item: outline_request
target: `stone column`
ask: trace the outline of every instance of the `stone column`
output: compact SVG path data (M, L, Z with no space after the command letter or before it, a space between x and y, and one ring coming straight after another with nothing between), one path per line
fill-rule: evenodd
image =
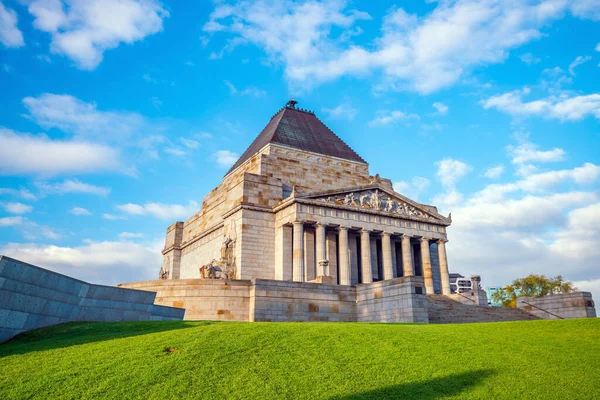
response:
M382 232L382 247L383 269L383 275L384 275L383 279L386 280L393 279L394 277L392 253L391 242L391 235L387 232Z
M327 271L324 270L322 261L327 261L326 250L326 236L325 227L322 223L317 223L316 228L316 254L317 272L317 276L327 275Z
M421 238L421 255L423 267L423 274L425 286L426 294L434 294L433 277L431 262L430 253L429 243L429 239L425 238Z
M296 220L293 224L293 280L297 282L304 282L304 231L303 223Z
M401 239L402 251L403 272L403 276L407 277L410 276L414 276L414 270L411 243L410 244L411 237L405 234L403 234Z
M348 236L348 229L345 227L340 227L339 230L338 242L339 246L339 272L340 276L339 279L340 285L351 285L351 269L349 257Z
M444 240L438 240L438 253L440 269L440 275L442 290L442 294L447 295L451 294L449 278L449 273L447 259L445 244L448 241Z
M361 234L361 248L362 270L362 283L372 283L373 279L372 278L371 250L370 247L370 231L362 229Z
M316 279L316 265L315 246L315 232L311 230L304 229L304 281L310 281Z

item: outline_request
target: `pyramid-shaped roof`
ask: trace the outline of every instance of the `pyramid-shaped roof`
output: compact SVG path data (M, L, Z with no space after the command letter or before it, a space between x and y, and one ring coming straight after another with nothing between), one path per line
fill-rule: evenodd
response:
M268 144L272 143L320 154L358 162L367 163L364 160L310 111L300 109L295 107L297 101L291 100L275 115L228 172L228 174L246 161Z

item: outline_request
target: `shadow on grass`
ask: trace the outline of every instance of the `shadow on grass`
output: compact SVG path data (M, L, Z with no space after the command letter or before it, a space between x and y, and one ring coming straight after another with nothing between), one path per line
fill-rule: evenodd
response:
M71 322L33 330L23 333L4 343L0 344L0 358L12 355L62 348L96 342L149 334L174 330L186 329L203 326L211 325L218 322L210 321L193 322L183 321L142 321L138 322L112 322L108 323L96 322Z
M452 396L456 396L463 392L482 384L485 379L496 374L495 370L478 370L455 374L420 382L414 382L387 387L350 395L333 397L331 400L388 399L419 399L432 400Z

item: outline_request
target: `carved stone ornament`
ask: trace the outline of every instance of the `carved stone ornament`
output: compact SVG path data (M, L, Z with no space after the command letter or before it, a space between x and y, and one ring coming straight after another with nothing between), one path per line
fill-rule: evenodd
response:
M314 199L316 200L334 204L386 212L406 216L413 216L431 220L432 217L411 205L405 202L395 199L384 192L376 189L370 190L330 196Z
M221 249L221 256L220 260L214 259L207 264L202 266L199 270L201 279L236 279L236 263L235 256L236 232L234 221L232 219L228 233L224 235L223 243Z

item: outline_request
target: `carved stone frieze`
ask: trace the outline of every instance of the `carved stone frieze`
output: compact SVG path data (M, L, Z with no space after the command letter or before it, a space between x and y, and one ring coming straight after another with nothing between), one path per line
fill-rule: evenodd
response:
M316 198L314 200L340 205L385 212L405 216L419 217L425 219L433 219L430 215L405 202L395 198L380 190L376 189L372 190L367 190Z

